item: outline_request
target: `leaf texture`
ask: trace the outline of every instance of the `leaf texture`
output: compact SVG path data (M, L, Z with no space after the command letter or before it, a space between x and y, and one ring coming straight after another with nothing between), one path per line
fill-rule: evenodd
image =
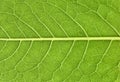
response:
M120 25L119 21L120 17L120 0L0 0L0 82L120 82L120 68L119 64L120 58Z

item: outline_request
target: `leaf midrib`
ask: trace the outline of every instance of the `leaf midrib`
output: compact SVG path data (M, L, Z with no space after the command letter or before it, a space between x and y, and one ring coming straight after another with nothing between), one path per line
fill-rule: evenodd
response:
M4 41L64 41L77 40L120 40L120 37L67 37L69 38L65 37L60 37L56 38L58 37L54 38L50 37L51 38L0 38L0 41L4 40L2 41L6 40Z

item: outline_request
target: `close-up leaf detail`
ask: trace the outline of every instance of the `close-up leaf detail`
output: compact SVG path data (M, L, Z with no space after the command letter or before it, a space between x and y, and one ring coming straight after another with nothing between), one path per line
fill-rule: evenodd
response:
M120 82L120 23L120 0L0 0L0 82Z

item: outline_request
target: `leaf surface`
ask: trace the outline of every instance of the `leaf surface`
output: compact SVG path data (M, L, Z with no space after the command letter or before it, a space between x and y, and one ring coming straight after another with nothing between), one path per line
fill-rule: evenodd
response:
M4 0L0 2L0 82L120 82L120 71L119 73L120 68L119 64L120 58L120 25L119 21L120 17L120 0Z

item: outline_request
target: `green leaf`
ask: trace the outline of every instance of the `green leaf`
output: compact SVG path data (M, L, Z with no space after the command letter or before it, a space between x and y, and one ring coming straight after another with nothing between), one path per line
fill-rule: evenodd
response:
M120 57L120 25L119 21L120 17L120 0L0 0L0 82L120 82L120 63L119 65Z

